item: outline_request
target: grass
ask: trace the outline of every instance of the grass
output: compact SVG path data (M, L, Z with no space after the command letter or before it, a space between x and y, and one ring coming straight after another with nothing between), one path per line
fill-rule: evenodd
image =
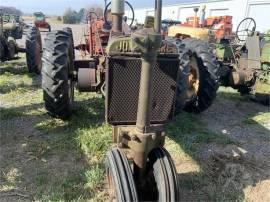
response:
M241 96L239 92L236 92L238 91L230 87L219 87L218 94L218 99L228 99L235 102L249 102L249 99L245 96Z
M254 116L249 117L251 116L245 118L243 121L244 124L263 124L267 123L270 119L270 112L266 112L268 113L259 113Z

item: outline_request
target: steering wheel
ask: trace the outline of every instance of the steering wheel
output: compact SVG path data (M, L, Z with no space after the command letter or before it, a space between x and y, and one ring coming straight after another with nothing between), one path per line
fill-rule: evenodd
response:
M111 4L111 2L109 2L106 6L104 12L104 17L105 23L111 24L110 20L109 22L108 19L108 11L109 7ZM125 2L131 10L132 14L132 18L129 19L131 19L131 23L128 25L131 27L134 21L135 17L134 9L133 8L131 4L127 1L125 1Z
M248 36L253 36L254 33L256 29L256 23L254 19L252 18L246 18L242 20L239 24L236 31L236 36L239 41L245 41Z

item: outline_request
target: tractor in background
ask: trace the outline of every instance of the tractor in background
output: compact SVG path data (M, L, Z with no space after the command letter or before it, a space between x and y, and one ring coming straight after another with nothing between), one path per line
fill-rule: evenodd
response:
M34 15L35 20L34 21L34 25L38 28L47 29L49 33L51 31L51 27L49 23L46 20L46 16L41 12L35 12Z
M189 17L186 22L168 28L168 36L182 39L184 43L192 38L201 39L210 46L209 52L214 53L219 64L218 70L215 73L219 80L220 84L224 86L229 86L239 91L243 95L248 95L261 103L269 105L269 88L270 90L269 81L269 35L256 32L256 22L251 18L247 18L241 21L237 28L236 33L232 33L232 16L219 16L206 18L202 24L199 24L199 19L197 16L198 9L194 9L195 13L194 17Z
M220 69L219 73L220 81L223 86L229 86L239 91L241 95L245 95L248 96L254 100L266 105L270 106L270 32L263 34L256 31L256 21L252 18L244 18L239 24L235 33L238 41L237 43L225 39L220 43L216 45L215 50L217 58L220 64Z
M16 42L16 39L21 39L23 31L23 25L18 24L13 15L5 15L0 11L0 61L2 62L14 59L16 55L20 52L25 52L26 54L27 65L29 72L40 74L42 65L41 62L42 47L41 36L39 31L36 27L32 27L28 32L27 31L25 48L20 48Z
M22 19L21 16L6 14L2 16L3 20L4 25L5 23L5 28L9 27L10 31L9 35L15 39L22 39L23 33L24 24Z

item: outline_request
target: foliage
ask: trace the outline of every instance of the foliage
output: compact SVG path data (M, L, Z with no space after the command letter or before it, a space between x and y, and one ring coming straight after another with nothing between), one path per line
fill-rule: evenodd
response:
M78 13L74 10L73 10L70 8L69 8L64 12L63 19L63 23L68 24L74 24L78 23Z
M91 12L95 12L99 17L103 16L103 9L97 6L98 7L85 8L81 8L78 12L70 8L69 8L64 12L63 19L63 23L66 24L75 24L79 23L84 22L86 21L87 13Z
M2 11L4 14L8 14L21 16L23 14L21 10L20 12L20 10L15 8L16 7L10 7L0 6L1 13Z

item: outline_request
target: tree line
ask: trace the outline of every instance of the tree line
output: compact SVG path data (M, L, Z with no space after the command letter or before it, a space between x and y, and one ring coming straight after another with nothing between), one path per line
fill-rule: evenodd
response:
M99 7L93 7L89 8L83 8L78 11L74 10L70 8L66 9L66 10L63 15L63 23L66 24L71 24L84 23L86 21L87 13L91 11L96 13L99 16L103 16L103 9Z
M14 8L15 7L10 7L0 6L0 13L5 14L16 15L20 16L24 13L18 9Z

